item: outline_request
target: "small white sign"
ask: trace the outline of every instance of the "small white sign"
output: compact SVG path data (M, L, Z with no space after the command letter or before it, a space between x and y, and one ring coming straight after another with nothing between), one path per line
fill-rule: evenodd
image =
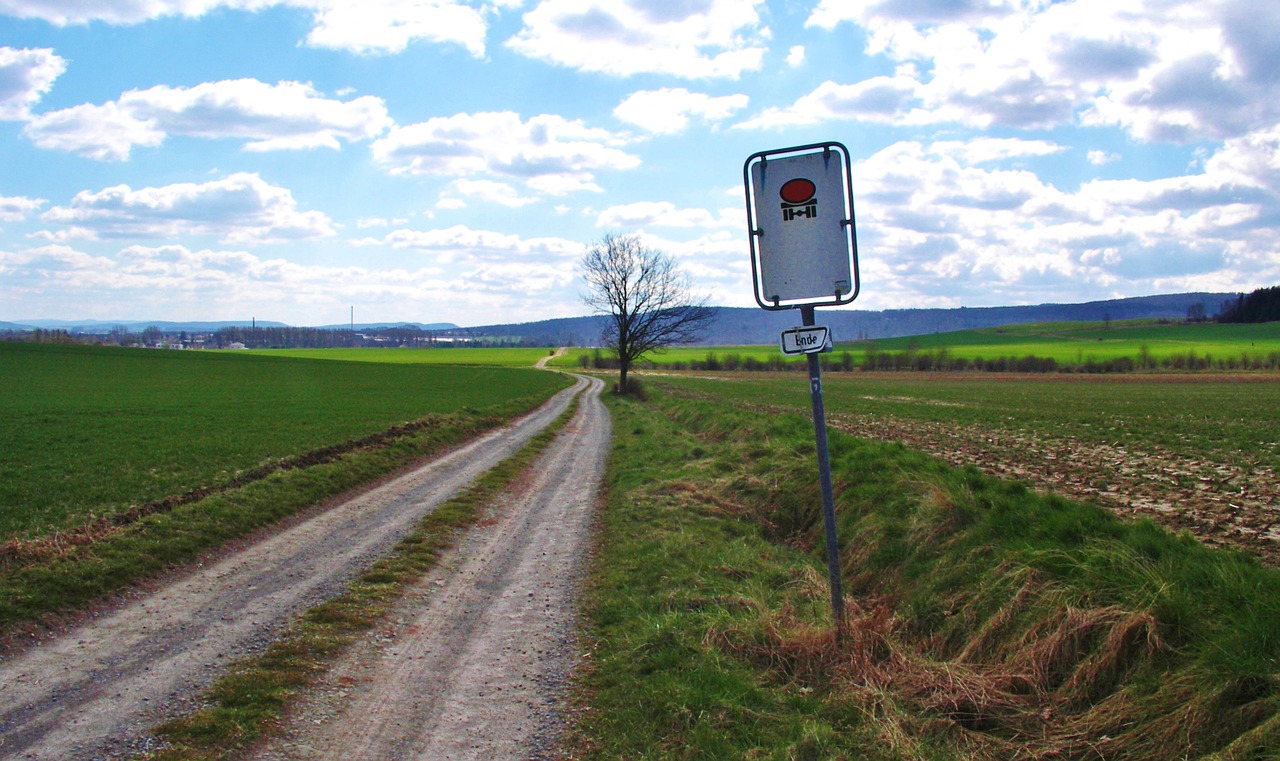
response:
M828 348L830 336L828 326L811 326L790 329L781 333L781 349L784 354L792 355L801 354L820 353Z

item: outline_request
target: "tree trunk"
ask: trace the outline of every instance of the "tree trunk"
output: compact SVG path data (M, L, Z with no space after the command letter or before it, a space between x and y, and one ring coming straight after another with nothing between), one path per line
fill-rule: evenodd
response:
M629 363L624 360L620 364L619 394L625 395L627 392L627 383L628 365Z

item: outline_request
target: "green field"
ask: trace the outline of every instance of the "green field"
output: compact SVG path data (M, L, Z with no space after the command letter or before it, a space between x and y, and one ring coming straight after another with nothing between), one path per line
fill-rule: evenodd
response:
M540 359L548 356L552 350L544 348L519 348L468 347L464 348L354 348L346 349L254 349L252 354L297 358L303 358L386 364L467 365L474 366L531 367Z
M241 472L275 460L384 431L393 426L435 415L511 413L531 408L567 383L560 375L526 369L321 361L296 357L272 357L259 352L180 352L98 347L0 344L0 374L6 385L0 409L0 538L35 536L195 488L225 483ZM388 358L415 352L369 351Z
M862 368L870 357L892 355L972 361L1034 357L1073 367L1125 358L1154 369L1200 369L1201 363L1212 369L1277 369L1280 365L1280 322L1248 325L1163 323L1150 321L1042 323L940 333L853 343L837 339L834 352L823 355L827 362L842 362L846 353L850 364ZM645 358L655 367L682 368L705 366L710 358L731 370L749 359L762 364L778 364L784 358L777 346L675 347ZM593 349L576 349L554 362L559 367L579 366L582 356L592 357ZM804 359L786 358L788 364L801 365Z
M1268 373L1246 381L1229 375L1163 376L1036 376L945 374L922 377L911 374L832 374L823 377L825 406L829 415L862 415L933 422L952 426L975 425L993 430L1012 430L1141 450L1164 449L1189 458L1236 462L1243 460L1280 468L1280 379ZM783 407L803 411L810 405L809 385L802 376L725 375L715 386L717 396L730 403L761 410ZM705 388L697 379L663 378L674 387Z

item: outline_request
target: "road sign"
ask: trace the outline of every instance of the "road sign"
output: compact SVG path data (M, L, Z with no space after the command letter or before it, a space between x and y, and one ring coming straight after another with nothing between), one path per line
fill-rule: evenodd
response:
M820 353L830 348L830 336L829 329L824 326L810 326L790 329L782 332L780 337L782 353L790 355Z
M803 327L782 332L780 339L783 353L807 355L822 505L823 528L837 642L844 639L846 625L820 366L818 355L829 343L829 329L815 325L815 307L850 304L858 295L859 284L850 161L847 149L839 143L829 142L752 154L743 166L755 300L766 310L801 309Z
M743 166L756 301L764 309L787 309L810 305L843 305L855 300L859 288L849 152L839 143L824 143L752 154Z

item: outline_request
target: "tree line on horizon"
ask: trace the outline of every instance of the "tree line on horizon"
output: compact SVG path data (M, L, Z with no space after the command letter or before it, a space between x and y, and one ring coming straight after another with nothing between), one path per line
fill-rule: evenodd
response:
M1216 320L1222 323L1259 323L1280 321L1280 285L1258 289L1248 294L1240 294L1235 302L1226 302Z

